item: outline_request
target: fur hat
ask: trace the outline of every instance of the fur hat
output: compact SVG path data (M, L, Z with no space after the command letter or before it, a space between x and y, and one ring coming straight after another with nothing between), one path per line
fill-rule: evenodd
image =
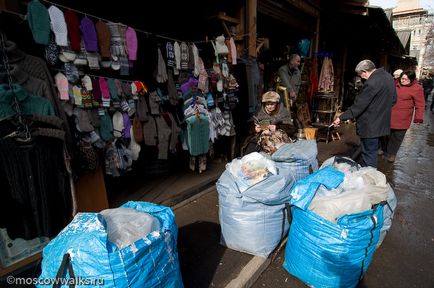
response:
M277 104L280 100L280 96L277 92L273 91L268 91L262 95L262 103L269 102L277 102Z

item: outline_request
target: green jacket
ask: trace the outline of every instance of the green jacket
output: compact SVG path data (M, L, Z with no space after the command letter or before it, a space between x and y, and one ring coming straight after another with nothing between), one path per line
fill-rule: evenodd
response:
M53 107L51 103L45 98L39 96L35 96L31 94L26 90L19 85L13 84L11 90L7 84L0 84L0 119L9 117L17 114L17 111L15 110L14 97L16 97L18 101L21 111L23 115L40 115L55 116L55 112Z

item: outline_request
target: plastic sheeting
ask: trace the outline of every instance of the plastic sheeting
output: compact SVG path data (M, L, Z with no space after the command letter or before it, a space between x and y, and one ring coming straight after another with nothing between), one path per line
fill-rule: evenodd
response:
M386 204L383 211L383 218L384 224L380 231L380 238L377 244L376 249L380 246L391 227L394 214L397 204L397 199L393 190L391 186L387 184L387 195ZM333 156L324 161L320 168L321 169L325 167L330 166L346 174L356 172L361 169L360 165L350 158L346 157L341 157ZM379 187L371 187L372 189L367 193L372 194L382 195L382 191L377 191L382 189L384 185L386 180L385 175L379 176L377 175L380 185ZM377 171L377 172L382 174L381 172Z
M271 159L275 161L276 166L279 170L279 174L284 175L288 175L290 174L294 176L296 181L301 179L306 176L318 170L318 163L317 156L318 152L316 140L299 140L298 142L292 143L283 144L277 151L272 154Z
M337 224L332 223L308 210L309 205L320 185L324 185L329 189L336 188L343 180L344 174L328 166L311 175L306 177L300 181L291 189L293 218L285 251L285 258L283 266L288 272L312 287L356 287L372 260L373 254L380 237L380 230L383 225L383 211L384 205L377 205L366 211L343 216L337 219Z
M55 279L65 253L69 253L75 277L89 281L93 281L103 287L183 287L179 264L177 249L177 228L172 210L167 207L145 202L134 202L130 201L120 207L129 208L148 213L160 221L161 227L159 231L154 231L124 248L119 250L115 244L109 242L105 221L100 213L78 213L70 224L61 231L43 250L42 272L39 278L43 284L45 279ZM78 285L75 287L89 287L93 285ZM52 287L52 282L49 286L40 285L37 287ZM61 287L70 287L66 285Z
M219 216L221 228L221 240L222 244L234 250L260 256L267 257L277 246L283 237L286 236L289 226L285 204L289 202L290 198L289 190L295 182L294 178L290 175L285 176L279 175L270 175L262 181L250 187L243 192L239 190L236 179L227 169L221 176L217 183L217 190L219 194Z

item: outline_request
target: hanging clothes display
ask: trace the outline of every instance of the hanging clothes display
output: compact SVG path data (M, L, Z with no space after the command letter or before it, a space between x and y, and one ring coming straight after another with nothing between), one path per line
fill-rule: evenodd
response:
M8 82L0 85L0 146L0 183L2 190L0 197L0 227L6 228L10 239L20 238L27 239L44 236L53 238L72 219L73 201L69 179L64 160L65 132L62 119L55 115L55 110L50 100L33 94L22 86L13 82L6 45L6 40L3 34L0 34L1 38L2 65L5 69Z

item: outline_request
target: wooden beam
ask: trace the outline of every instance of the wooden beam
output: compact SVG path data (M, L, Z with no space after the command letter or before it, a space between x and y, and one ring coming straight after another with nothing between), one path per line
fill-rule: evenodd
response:
M286 0L289 4L306 13L311 16L315 17L319 17L319 10L311 5L304 1L294 0Z
M247 18L248 28L248 55L256 58L257 54L256 53L256 45L257 23L257 0L248 0L248 4L247 2L248 8L248 20Z

